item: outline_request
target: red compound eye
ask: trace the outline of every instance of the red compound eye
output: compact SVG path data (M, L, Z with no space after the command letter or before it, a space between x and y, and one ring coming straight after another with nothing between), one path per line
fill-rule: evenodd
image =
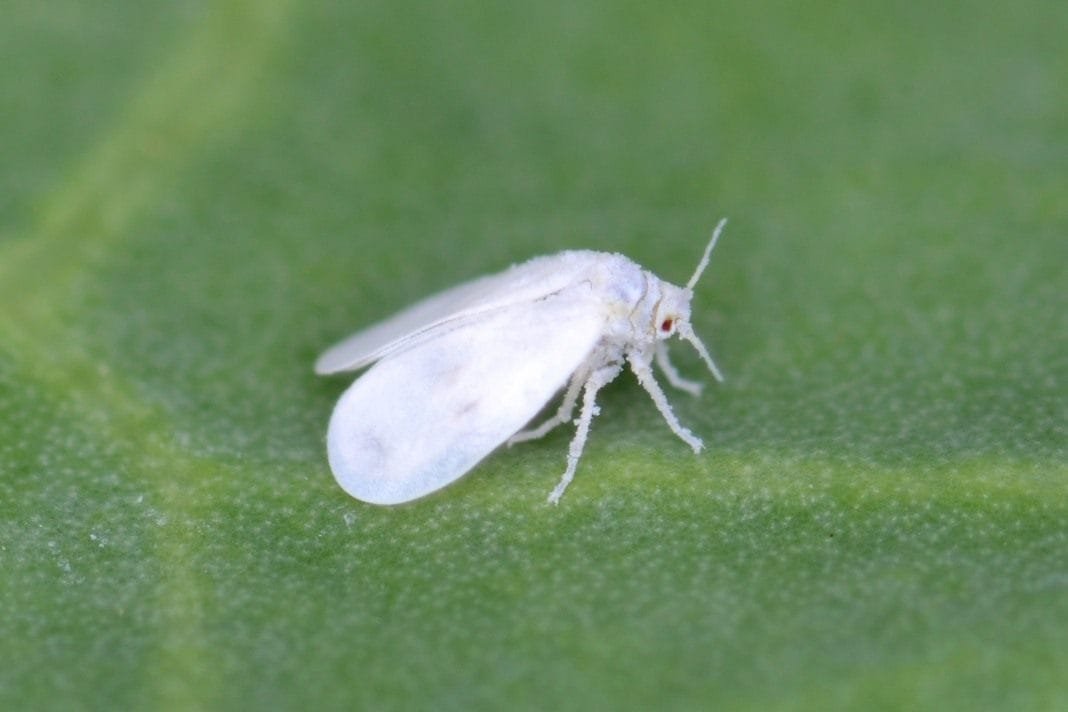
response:
M666 333L671 331L674 325L674 320L671 318L667 318L662 322L660 327L662 331Z

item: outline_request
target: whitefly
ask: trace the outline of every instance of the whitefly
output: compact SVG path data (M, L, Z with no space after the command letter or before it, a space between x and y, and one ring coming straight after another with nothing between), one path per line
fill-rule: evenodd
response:
M381 322L356 333L324 352L315 365L316 373L328 374L370 367L339 399L328 426L327 445L330 467L342 488L355 498L374 504L399 504L425 496L460 478L497 447L542 437L557 426L571 421L576 408L580 409L563 476L547 498L556 504L573 478L595 414L597 392L629 367L675 434L698 453L703 442L679 422L653 373L654 361L673 387L698 396L702 386L681 376L669 359L666 341L674 336L692 344L717 381L723 378L691 324L693 290L727 221L723 219L717 226L694 273L684 287L669 284L622 255L591 251L568 251L531 260L494 275L472 280L430 297ZM523 429L561 389L564 396L555 414L536 427Z

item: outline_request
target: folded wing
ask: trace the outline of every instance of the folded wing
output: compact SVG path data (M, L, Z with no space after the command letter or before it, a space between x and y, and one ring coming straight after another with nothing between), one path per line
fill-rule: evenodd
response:
M472 314L530 302L552 294L581 281L583 272L590 267L589 252L565 252L555 255L537 258L499 273L472 280L426 298L388 318L356 333L336 344L321 355L314 366L317 373L326 374L358 369L371 363L390 351L408 347L408 339L416 339L427 330L452 320L462 319Z
M605 311L586 283L578 282L543 297L483 310L448 320L424 331L419 339L375 364L344 393L333 412L328 432L328 451L331 467L340 485L353 497L376 504L395 504L416 499L455 481L532 419L591 353L603 332Z

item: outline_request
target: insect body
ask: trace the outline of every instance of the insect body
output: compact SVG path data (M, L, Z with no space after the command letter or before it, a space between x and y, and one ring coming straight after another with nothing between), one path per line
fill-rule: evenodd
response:
M726 221L719 222L696 270L684 288L669 284L622 255L588 251L570 251L534 259L494 275L470 281L428 298L386 320L354 334L326 351L316 362L316 373L327 374L373 366L341 396L331 417L327 437L329 463L338 483L353 497L373 504L398 504L416 499L456 481L498 446L537 438L571 419L577 405L579 414L564 473L548 500L557 503L573 477L597 408L595 395L628 364L674 433L698 453L703 442L679 423L652 372L655 360L672 386L696 395L701 385L682 378L669 360L665 340L674 335L691 343L718 381L723 378L689 322L692 293ZM566 389L557 413L535 429L520 431L560 389Z

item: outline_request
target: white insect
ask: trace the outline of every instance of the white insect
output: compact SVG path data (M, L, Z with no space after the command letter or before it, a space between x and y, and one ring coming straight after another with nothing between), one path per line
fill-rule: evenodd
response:
M467 282L426 299L384 321L356 333L321 354L314 368L321 375L373 366L342 395L333 412L327 434L328 458L339 485L353 497L374 504L400 504L427 495L460 478L498 446L542 437L556 426L570 421L581 392L581 408L563 476L548 498L555 505L574 476L593 417L599 413L595 395L628 364L674 433L698 453L703 442L679 423L651 370L654 358L672 386L697 396L701 384L683 379L669 360L665 340L674 334L691 343L717 380L723 378L690 323L690 304L695 286L727 220L717 225L697 269L684 288L669 284L622 255L590 251L570 251L534 259L496 274ZM519 432L565 384L564 398L556 414L536 428Z

